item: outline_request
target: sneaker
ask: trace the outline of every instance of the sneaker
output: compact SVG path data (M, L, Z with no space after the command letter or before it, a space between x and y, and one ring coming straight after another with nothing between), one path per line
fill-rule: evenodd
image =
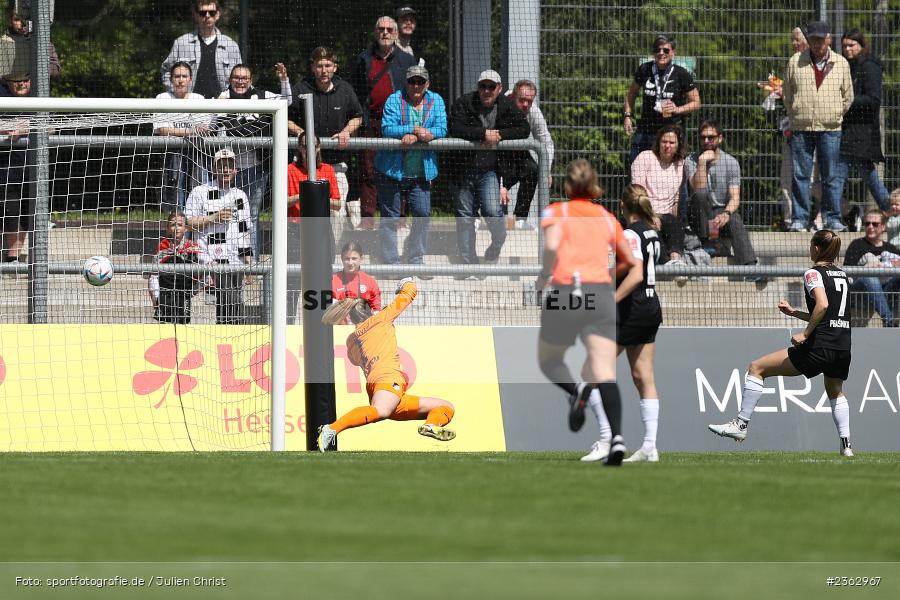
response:
M477 281L481 279L472 273L468 275L454 275L454 280L461 281Z
M319 429L319 434L317 440L317 444L320 451L324 453L334 445L337 433L328 425L322 425Z
M425 423L418 427L418 433L424 436L433 438L440 441L450 441L456 437L456 433L452 430L432 424Z
M585 422L585 410L593 387L585 383L579 383L575 393L569 397L569 403L570 407L568 417L568 423L571 431L576 432L582 428Z
M799 221L793 221L788 229L789 232L806 232L807 228L804 224Z
M837 222L832 222L827 225L826 228L831 230L834 232L842 232L847 230L847 226L839 221L835 221Z
M517 219L515 223L515 230L533 230L536 228L526 219Z
M854 457L854 454L852 448L848 446L849 447L842 448L841 452L840 452L843 457L847 457L850 458Z
M621 435L613 436L610 446L609 454L603 461L603 466L621 466L626 450L623 439Z
M624 463L645 462L659 462L659 454L656 448L646 450L642 447L631 455L631 456L623 461Z
M747 438L748 424L736 417L727 423L718 425L712 424L708 425L709 430L718 435L724 437L728 437L733 439L738 442L742 442Z
M603 460L608 456L610 449L610 442L596 441L593 444L589 453L579 459L585 462L593 462Z

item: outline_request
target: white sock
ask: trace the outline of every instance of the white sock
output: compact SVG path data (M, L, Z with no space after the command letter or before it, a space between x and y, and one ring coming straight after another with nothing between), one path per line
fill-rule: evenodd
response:
M596 416L600 431L600 441L609 443L612 437L610 425L602 405L602 400L598 389L594 388L589 397L589 405Z
M832 409L832 415L840 437L849 439L850 435L850 412L849 405L845 396L841 395L836 399L829 399Z
M756 406L763 390L763 380L748 374L745 379L740 411L737 416L744 421L749 423Z
M640 409L641 417L645 430L642 448L646 450L656 449L656 443L659 413L659 399L640 399Z

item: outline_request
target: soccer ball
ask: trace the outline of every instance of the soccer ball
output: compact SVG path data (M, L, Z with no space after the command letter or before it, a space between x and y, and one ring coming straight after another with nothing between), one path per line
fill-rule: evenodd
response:
M104 286L110 282L114 271L111 263L108 258L101 256L93 256L85 261L83 269L83 275L87 282L94 286Z

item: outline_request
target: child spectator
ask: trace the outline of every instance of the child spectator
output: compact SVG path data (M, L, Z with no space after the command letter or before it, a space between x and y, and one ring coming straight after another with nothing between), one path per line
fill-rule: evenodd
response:
M196 277L182 273L160 273L151 275L148 282L149 292L154 309L154 319L163 323L186 324L190 322L191 314L191 301L197 282ZM187 227L186 218L182 212L174 211L167 216L167 235L159 243L155 256L158 264L207 264L213 262L203 243L186 238Z

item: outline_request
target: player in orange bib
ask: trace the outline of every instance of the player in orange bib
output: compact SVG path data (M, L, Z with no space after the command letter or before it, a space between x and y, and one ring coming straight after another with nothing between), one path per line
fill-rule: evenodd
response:
M346 298L328 308L322 318L323 323L334 325L341 323L348 316L356 328L347 338L348 356L352 363L362 368L366 376L366 390L369 397L369 406L355 408L332 423L319 427L318 446L322 453L332 446L337 434L346 429L360 426L386 419L400 421L425 419L425 423L418 427L418 434L442 441L452 440L456 436L455 432L445 427L453 418L455 411L451 403L440 398L415 396L406 393L408 378L401 368L394 321L414 299L417 293L417 288L411 277L399 281L394 302L375 315L364 298Z
M598 389L612 432L611 446L603 465L620 466L626 450L621 433L621 402L616 379L616 303L631 292L623 288L615 289L610 271L611 254L618 278L641 268L634 260L620 224L614 216L594 201L604 193L594 170L586 160L578 159L569 164L564 187L568 200L549 205L543 212L541 226L544 231L543 267L535 288L543 292L538 354L539 367L548 379L567 393L570 403L569 424L571 431L578 431L585 421L584 409L593 390ZM576 382L564 360L565 353L579 337L582 341L588 354L582 370L583 382Z

